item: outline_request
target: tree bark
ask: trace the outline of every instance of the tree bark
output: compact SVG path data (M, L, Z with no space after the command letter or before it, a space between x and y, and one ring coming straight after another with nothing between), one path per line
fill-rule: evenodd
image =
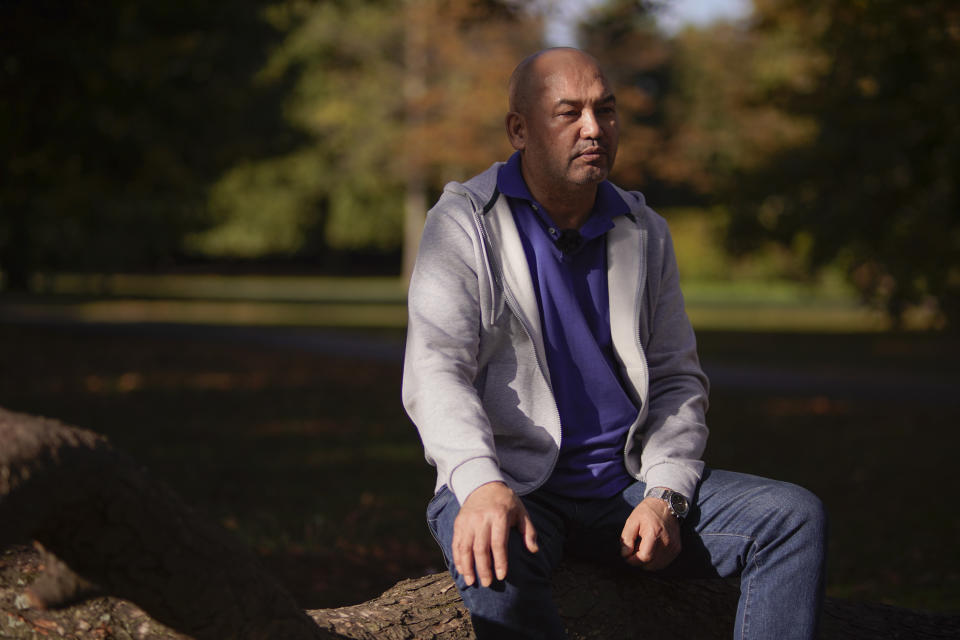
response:
M358 639L473 639L468 615L448 574L438 574L400 582L376 599L355 606L302 612L287 593L261 569L254 555L186 505L98 435L53 421L0 410L0 549L7 549L0 556L0 637L30 640L49 637L132 640L353 638ZM555 597L572 638L711 639L731 637L738 592L736 585L722 580L669 580L571 562L561 567L554 579ZM870 640L960 638L960 617L827 599L820 638ZM36 540L34 549L19 543Z
M290 638L315 639L333 637L316 626L296 605L292 597L261 569L254 555L216 526L188 508L171 490L149 477L140 466L92 432L63 425L56 421L0 410L0 548L34 539L60 561L44 560L45 572L26 596L32 605L57 606L100 592L129 599L158 621L199 640Z
M732 637L738 590L734 583L721 580L672 580L626 573L578 563L569 563L560 567L554 579L554 594L571 639L726 640ZM437 574L398 583L378 598L356 606L308 612L320 625L349 637L365 640L423 639L454 640L473 639L468 615L448 574ZM876 604L857 603L827 598L819 636L823 640L925 640L960 638L960 616L916 611Z

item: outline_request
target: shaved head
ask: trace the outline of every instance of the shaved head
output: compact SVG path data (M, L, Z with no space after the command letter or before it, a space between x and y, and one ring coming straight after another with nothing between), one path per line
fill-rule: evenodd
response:
M520 62L511 75L508 87L509 103L509 110L525 115L529 114L530 106L542 90L545 77L555 70L558 65L577 63L593 67L599 77L604 77L597 60L592 56L578 49L567 47L558 47L545 49L530 55Z

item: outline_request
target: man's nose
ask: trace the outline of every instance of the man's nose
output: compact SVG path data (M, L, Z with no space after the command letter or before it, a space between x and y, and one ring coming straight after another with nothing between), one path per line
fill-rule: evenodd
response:
M584 109L582 113L581 137L593 139L601 137L602 130L600 126L597 118L593 110L588 109Z

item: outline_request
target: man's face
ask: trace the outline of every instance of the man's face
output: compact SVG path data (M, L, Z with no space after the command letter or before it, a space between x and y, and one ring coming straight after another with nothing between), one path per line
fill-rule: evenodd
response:
M525 115L526 133L524 144L524 163L531 176L545 187L595 184L605 179L612 168L617 149L619 126L614 95L601 72L592 61L573 54L552 56L536 61L543 69L538 69L539 87L534 87L529 106Z

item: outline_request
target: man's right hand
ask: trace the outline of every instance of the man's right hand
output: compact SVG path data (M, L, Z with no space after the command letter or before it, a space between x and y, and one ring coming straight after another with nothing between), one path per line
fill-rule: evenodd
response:
M522 502L514 492L502 482L492 482L480 486L469 495L462 505L455 521L452 544L453 560L457 570L463 577L467 586L472 585L477 577L484 588L491 585L495 573L497 580L504 580L507 574L507 545L510 528L517 527L524 540L527 548L532 554L538 551L535 528Z

